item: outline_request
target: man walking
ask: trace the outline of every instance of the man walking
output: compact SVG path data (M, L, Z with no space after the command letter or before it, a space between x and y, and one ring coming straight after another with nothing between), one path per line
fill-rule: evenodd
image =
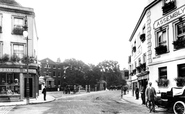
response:
M149 86L149 88L148 86L145 92L145 97L146 95L148 102L149 100L149 107L151 113L152 111L155 112L155 102L156 92L154 87L152 87L152 83L150 81ZM151 105L152 105L152 106L151 107Z
M46 99L46 85L43 90L42 91L42 92L44 96L44 102Z

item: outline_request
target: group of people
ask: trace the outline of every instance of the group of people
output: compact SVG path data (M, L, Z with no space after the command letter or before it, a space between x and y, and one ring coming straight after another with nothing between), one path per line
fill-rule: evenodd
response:
M150 112L155 112L155 105L156 91L154 87L152 87L152 83L150 81L147 88L142 87L141 90L141 92L137 86L136 87L135 92L136 100L140 99L139 98L139 93L141 93L142 104L147 104L148 102L149 106ZM121 88L121 99L123 96L123 91Z

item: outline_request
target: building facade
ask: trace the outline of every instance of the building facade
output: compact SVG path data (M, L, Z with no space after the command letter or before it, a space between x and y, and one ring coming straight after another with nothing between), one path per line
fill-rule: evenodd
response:
M39 71L39 67L37 63L37 38L35 22L35 14L33 9L31 8L27 8L22 6L15 1L13 0L0 0L0 102L3 101L15 101L23 100L25 97L36 98L38 94L38 83ZM23 35L23 30L24 32L26 27L27 29L28 34L27 39ZM28 63L28 67L27 68L27 63ZM28 59L29 63L27 62ZM28 37L29 40L27 40Z
M173 87L179 86L183 86L185 82L185 46L185 1L179 0L154 0L152 1L150 0L149 4L145 7L133 32L130 38L130 41L132 45L134 45L135 39L138 33L138 31L142 30L143 25L145 25L146 30L145 34L146 40L146 46L141 48L147 53L146 54L146 68L148 69L149 73L148 81L152 82L157 91L164 92L168 91ZM134 58L133 58L131 62L134 62ZM131 67L132 65L134 63L131 63ZM137 66L137 62L136 65L134 64L136 66ZM138 83L138 78L137 81Z

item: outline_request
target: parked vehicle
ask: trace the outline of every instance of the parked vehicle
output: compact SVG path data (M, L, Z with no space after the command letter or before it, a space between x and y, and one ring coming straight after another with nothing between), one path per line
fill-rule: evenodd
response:
M160 107L168 109L172 109L175 114L185 114L185 87L174 87L172 88L170 89L172 90L165 92L161 92L159 96L156 97L155 104L158 107ZM146 104L148 108L148 103L146 103Z

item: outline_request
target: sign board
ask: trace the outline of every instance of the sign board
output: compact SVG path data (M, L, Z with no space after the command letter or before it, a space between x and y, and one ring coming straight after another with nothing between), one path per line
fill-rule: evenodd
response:
M20 73L21 72L26 73L27 71L27 69L23 69L11 68L0 68L0 72L11 73ZM34 69L28 69L28 72L31 73L36 73L36 70Z
M185 15L185 5L183 5L183 6L177 9L171 13L166 16L163 17L155 21L153 27L154 25L154 29L156 29L172 21L173 20L178 18L184 15Z

